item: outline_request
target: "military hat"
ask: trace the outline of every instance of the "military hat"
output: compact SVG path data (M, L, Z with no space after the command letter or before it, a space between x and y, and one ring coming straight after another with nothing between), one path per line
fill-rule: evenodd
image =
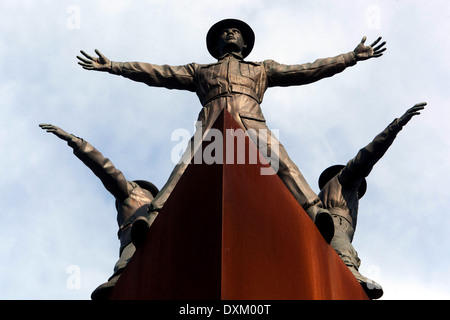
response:
M344 165L333 165L324 170L321 174L318 182L320 190L322 190L325 185L345 167ZM358 188L358 198L362 198L366 191L367 187L367 183L365 177Z
M159 190L154 184L148 181L144 180L133 180L133 182L134 182L140 186L142 188L149 191L155 198L159 191Z
M246 23L240 20L236 19L224 19L214 24L209 30L206 38L207 48L210 54L217 59L221 56L216 47L217 45L217 40L220 33L223 29L228 28L236 28L240 31L247 46L248 47L244 48L242 53L244 58L248 56L252 50L254 45L255 37L254 33L250 26Z

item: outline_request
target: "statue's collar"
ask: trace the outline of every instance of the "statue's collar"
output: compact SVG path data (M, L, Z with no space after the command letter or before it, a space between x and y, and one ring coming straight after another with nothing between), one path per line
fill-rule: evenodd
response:
M231 56L236 58L240 60L243 60L243 57L241 53L237 53L231 52L233 53L225 53L224 55L220 56L218 60L220 61L221 60L227 57Z

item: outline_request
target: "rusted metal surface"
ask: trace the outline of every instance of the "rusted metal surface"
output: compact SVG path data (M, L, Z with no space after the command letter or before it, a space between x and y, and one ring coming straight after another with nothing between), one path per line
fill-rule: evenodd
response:
M190 164L150 229L144 246L138 249L119 280L112 294L112 299L211 299L215 300L266 299L278 300L317 299L368 299L363 289L330 245L326 243L313 223L277 175L260 175L260 169L263 164ZM240 128L228 112L224 111L216 121L215 128ZM193 207L189 205L194 196L205 201L195 201L199 206ZM248 143L249 148L254 148L254 144Z

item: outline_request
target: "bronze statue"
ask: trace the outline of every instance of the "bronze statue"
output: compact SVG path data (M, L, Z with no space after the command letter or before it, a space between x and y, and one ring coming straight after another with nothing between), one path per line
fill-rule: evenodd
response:
M179 66L159 65L137 62L112 62L96 49L98 58L81 51L84 57L78 56L79 64L86 70L104 71L152 86L186 90L196 93L203 107L198 117L202 124L202 135L210 128L223 109L228 110L237 122L246 130L253 129L266 129L270 137L274 139L267 127L260 105L263 99L264 93L268 87L302 85L314 82L338 73L362 60L379 57L383 54L385 41L378 45L381 37L369 46L364 45L366 38L361 41L353 51L330 58L319 59L314 62L296 65L284 65L271 60L260 62L250 62L244 60L252 50L255 37L253 31L245 22L234 19L225 19L214 24L206 35L207 49L218 62L207 64L192 63ZM320 200L310 187L298 168L289 157L284 147L279 143L279 168L277 173L296 199L315 223L327 242L333 237L334 229L332 219ZM186 167L187 163L179 163L158 195L150 205L149 226L164 204ZM257 136L252 138L258 146L258 139L266 138ZM265 145L270 149L270 145L266 141ZM264 154L270 154L270 150Z
M356 251L351 243L352 243L357 221L359 199L365 194L367 186L366 179L373 167L382 157L391 145L399 132L410 120L413 116L418 115L420 110L424 109L426 103L422 102L417 104L408 110L400 118L396 119L379 134L366 146L358 151L356 156L345 165L335 165L330 167L323 171L319 178L319 184L320 190L319 197L332 216L335 224L335 234L331 242L332 247L333 247L350 270L361 284L370 298L377 299L382 296L383 291L380 285L360 274L358 270L360 265L360 260Z
M52 133L62 140L67 141L68 145L73 148L74 153L101 181L104 186L115 198L115 204L117 211L117 220L119 227L118 235L120 242L119 259L115 265L113 275L109 278L107 282L96 288L90 297L94 300L100 300L107 299L114 286L128 262L131 258L136 250L132 240L132 226L137 217L143 216L147 216L147 208L158 192L158 188L153 184L144 180L140 180L130 181L126 180L122 172L116 168L110 160L106 158L96 149L91 144L84 140L66 132L60 128L50 124L39 124L41 128Z

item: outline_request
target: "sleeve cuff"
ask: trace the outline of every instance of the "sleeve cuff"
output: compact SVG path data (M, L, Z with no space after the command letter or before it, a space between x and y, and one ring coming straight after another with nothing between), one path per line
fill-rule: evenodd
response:
M71 139L67 142L69 146L73 148L75 154L80 150L84 141L83 139L78 137L74 135L71 135Z
M398 132L398 131L402 130L403 127L399 124L399 118L395 118L391 124L391 127L394 131Z
M111 70L108 72L112 74L121 75L122 73L123 67L123 63L121 62L117 62L111 61Z
M346 66L351 66L355 65L357 61L356 60L355 56L353 52L349 52L345 54L343 54L343 55Z

